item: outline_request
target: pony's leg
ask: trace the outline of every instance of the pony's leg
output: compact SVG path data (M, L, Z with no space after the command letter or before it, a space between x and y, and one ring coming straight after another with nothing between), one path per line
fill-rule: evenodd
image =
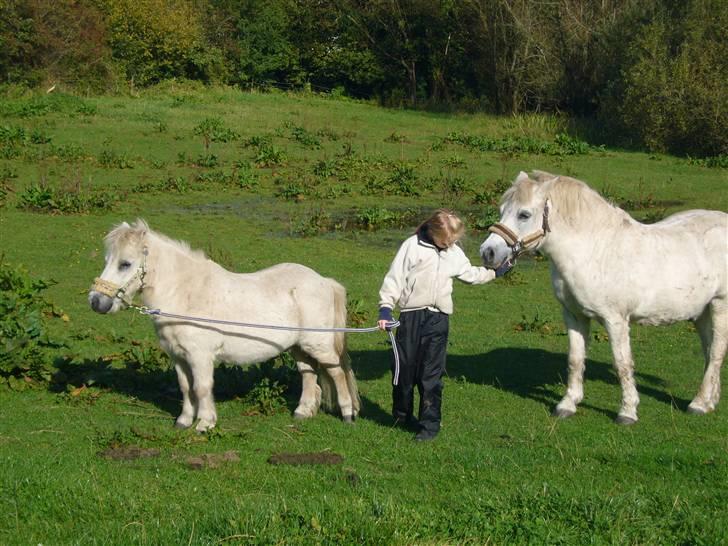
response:
M198 424L195 428L199 432L203 432L213 428L215 426L217 418L213 395L214 371L214 364L212 358L208 355L193 355L188 358L193 377L193 392L196 400Z
M186 362L181 359L174 359L175 367L178 379L180 390L182 394L182 411L176 420L175 425L178 428L187 428L191 426L194 420L195 414L195 409L191 400L190 393L190 387L193 382L192 371Z
M634 363L630 343L630 333L629 322L620 316L609 320L605 320L605 324L610 340L614 362L622 390L622 403L616 420L617 424L628 425L638 422L637 407L639 403L639 398L634 379Z
M315 416L321 403L321 389L317 383L317 373L312 365L300 359L301 355L296 355L298 370L302 378L302 392L298 406L294 412L295 419L303 419Z
M562 418L566 418L575 414L577 405L583 400L583 383L586 354L590 330L590 319L584 315L572 313L564 307L563 312L564 321L567 327L569 343L568 366L568 383L566 393L551 415Z
M720 369L728 348L728 330L724 326L722 332L719 325L728 325L728 305L716 299L701 315L695 322L701 341L705 358L705 374L700 388L696 396L687 408L690 413L703 414L713 411L716 407L720 398Z
M344 422L353 423L355 416L352 397L348 386L346 374L339 363L329 364L321 361L321 365L333 381L336 389L338 403Z

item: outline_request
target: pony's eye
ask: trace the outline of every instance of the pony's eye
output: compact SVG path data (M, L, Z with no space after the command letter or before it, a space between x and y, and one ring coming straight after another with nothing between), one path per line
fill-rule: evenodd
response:
M125 261L120 262L119 266L119 270L125 270L131 267L131 262L125 260Z
M523 210L525 211L520 211L518 214L518 219L521 220L527 220L532 216L530 212Z

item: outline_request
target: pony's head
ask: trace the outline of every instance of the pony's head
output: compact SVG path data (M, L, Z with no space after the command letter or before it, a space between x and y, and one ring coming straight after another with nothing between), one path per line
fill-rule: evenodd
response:
M532 179L524 172L520 172L510 188L504 193L500 208L500 221L489 228L490 234L480 247L480 254L486 267L496 268L508 260L513 260L524 252L537 250L542 244L549 231L548 217L549 213L549 199L542 182L556 176L539 172L535 173L536 179Z
M91 308L98 313L113 313L130 304L135 293L143 287L146 270L147 250L146 239L150 227L142 220L137 220L132 226L125 222L115 227L105 238L105 267L100 277L96 278L88 297Z

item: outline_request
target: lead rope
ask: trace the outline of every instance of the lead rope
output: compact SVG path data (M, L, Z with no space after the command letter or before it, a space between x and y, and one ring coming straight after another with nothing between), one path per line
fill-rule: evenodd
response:
M158 309L150 309L144 306L130 305L129 307L136 310L144 315L155 316L198 322L250 328L291 331L324 332L361 333L368 333L380 330L378 326L362 328L354 328L340 327L328 328L298 327L290 326L257 324L189 316L175 314L164 312ZM400 360L393 330L400 325L400 321L392 321L388 323L387 332L389 336L394 356L395 368L392 384L398 385L400 370Z

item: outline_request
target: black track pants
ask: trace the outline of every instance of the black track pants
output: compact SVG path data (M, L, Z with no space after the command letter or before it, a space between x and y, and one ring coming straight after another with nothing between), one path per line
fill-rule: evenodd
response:
M413 416L414 388L416 384L420 396L419 413L419 421L422 428L434 432L439 432L441 417L441 405L443 385L441 377L445 370L447 345L449 326L449 315L424 309L401 313L399 318L400 324L396 333L396 341L400 359L400 372L398 385L393 386L393 416L397 419L403 421Z

